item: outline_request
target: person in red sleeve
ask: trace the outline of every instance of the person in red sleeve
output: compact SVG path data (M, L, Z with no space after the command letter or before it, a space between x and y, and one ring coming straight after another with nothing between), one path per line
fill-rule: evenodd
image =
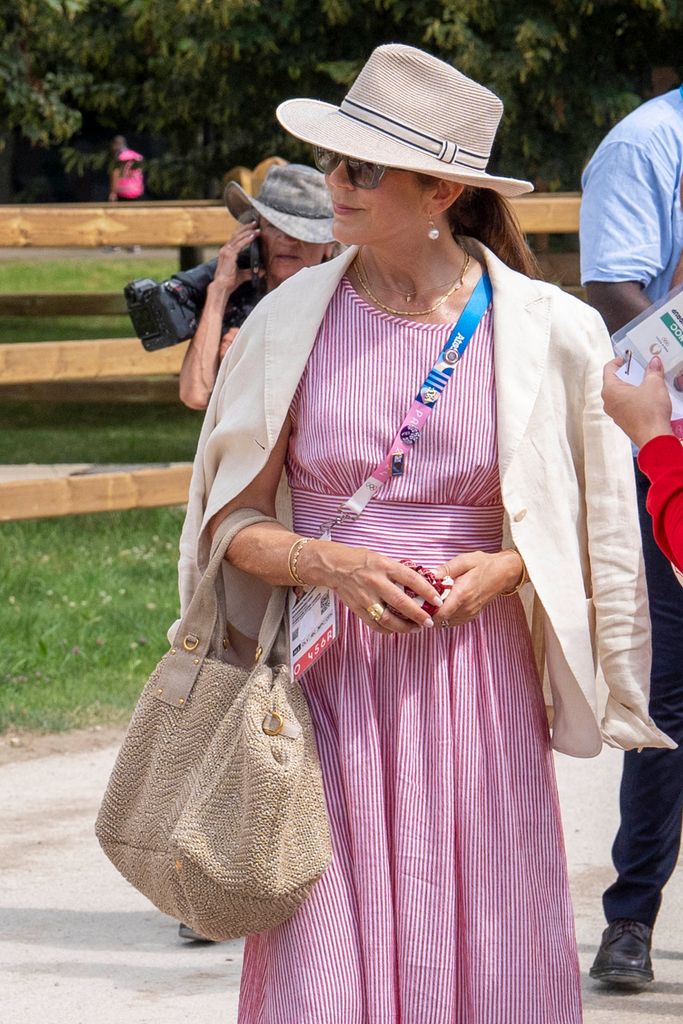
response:
M654 537L666 557L683 573L683 445L674 434L671 425L671 403L664 377L663 365L656 355L648 365L643 382L637 388L618 379L616 374L623 361L620 357L605 365L602 396L605 410L639 448L638 465L651 482L647 500L647 508L652 518Z

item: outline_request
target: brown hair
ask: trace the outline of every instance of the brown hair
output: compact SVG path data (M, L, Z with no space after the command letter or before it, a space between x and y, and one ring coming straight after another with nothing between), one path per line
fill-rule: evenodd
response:
M473 237L484 243L508 266L532 278L541 276L537 262L526 241L512 207L504 197L488 188L465 186L463 192L447 211L449 222L454 233Z
M453 234L473 237L491 249L497 257L510 267L532 278L542 277L538 264L525 239L514 211L506 199L491 189L471 186L465 186L459 197L446 211ZM418 177L425 186L434 184L434 177L418 173Z

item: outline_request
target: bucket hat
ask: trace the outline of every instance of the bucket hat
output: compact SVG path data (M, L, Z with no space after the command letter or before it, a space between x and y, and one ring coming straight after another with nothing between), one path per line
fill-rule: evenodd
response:
M230 213L238 220L246 220L249 215L261 215L272 224L290 236L305 242L326 243L334 241L332 233L333 213L330 197L322 174L313 168L304 165L288 164L269 168L257 198L253 198L236 182L228 183L224 195L225 203Z
M279 105L276 116L284 128L297 138L356 159L427 174L493 190L509 197L532 191L534 186L528 181L491 175L486 170L497 128L503 112L503 103L493 92L469 78L452 66L421 50L401 44L387 44L374 49L340 106L309 99L291 99Z

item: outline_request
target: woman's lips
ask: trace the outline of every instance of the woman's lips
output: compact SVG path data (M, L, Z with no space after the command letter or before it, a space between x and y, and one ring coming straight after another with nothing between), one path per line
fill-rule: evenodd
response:
M333 202L333 210L335 214L339 215L343 215L355 212L358 212L358 208L354 208Z

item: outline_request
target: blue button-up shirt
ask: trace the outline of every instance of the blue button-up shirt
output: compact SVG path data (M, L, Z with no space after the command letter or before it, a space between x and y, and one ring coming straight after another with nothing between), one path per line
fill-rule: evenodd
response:
M669 290L673 274L683 249L683 213L681 191L683 172L683 86L643 104L617 124L602 141L586 168L582 178L583 195L580 218L581 282L640 281L651 301L655 301Z

